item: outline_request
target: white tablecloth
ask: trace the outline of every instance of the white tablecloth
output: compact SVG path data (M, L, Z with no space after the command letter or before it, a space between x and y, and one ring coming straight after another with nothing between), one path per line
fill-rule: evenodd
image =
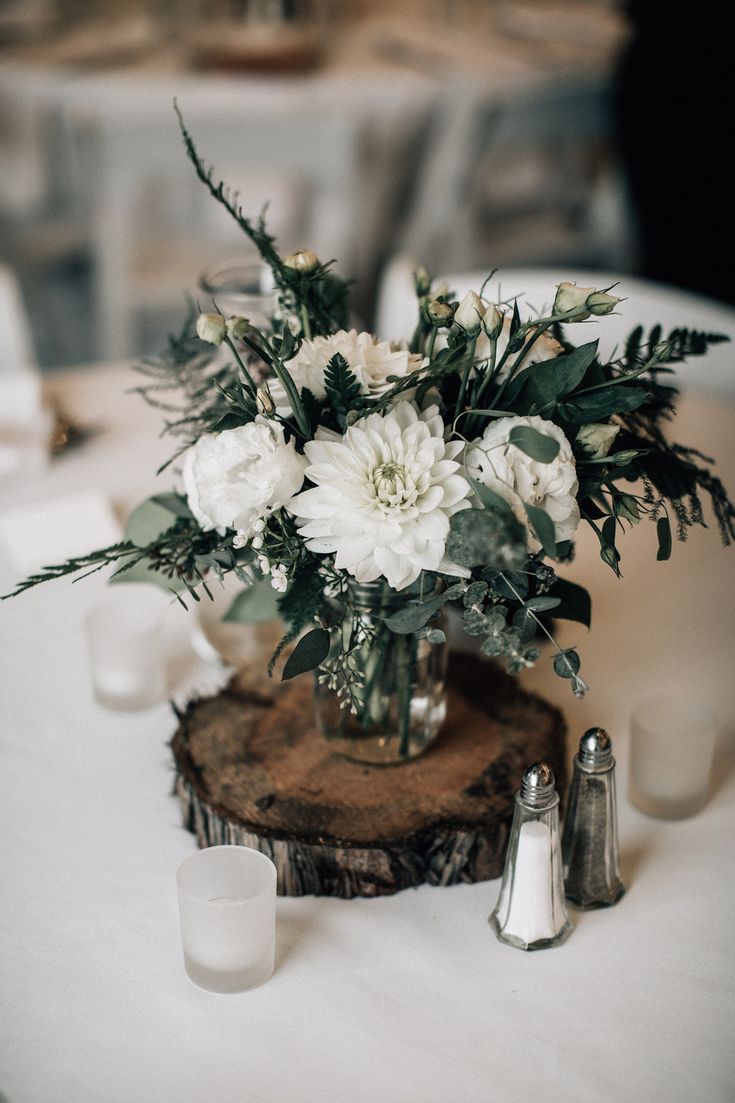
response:
M195 845L171 793L172 764L167 742L176 724L167 704L137 715L104 711L91 700L82 620L103 589L99 574L75 586L59 581L0 605L2 724L0 743L0 1098L11 1103L242 1103L375 1103L476 1103L513 1098L614 1103L723 1103L732 1099L735 968L732 913L735 906L735 773L731 732L735 718L733 550L719 548L716 531L694 533L667 564L656 564L653 531L644 524L623 542L623 581L617 582L584 538L573 574L594 592L594 633L570 625L561 638L579 644L590 695L577 704L544 659L524 681L565 709L572 744L591 722L609 727L618 757L622 862L628 893L614 910L573 914L576 929L564 947L528 955L498 943L487 923L500 882L414 890L375 900L280 899L277 968L271 980L251 993L220 997L195 988L183 973L173 874ZM652 820L632 809L626 800L627 712L638 698L671 685L715 695L723 724L717 779L709 806L696 818L674 823ZM101 426L97 439L55 461L44 481L27 484L23 499L101 488L124 513L156 484L152 473L169 448L154 435L158 417L123 389L133 380L125 368L101 367L57 376L52 385L72 412ZM731 489L735 488L735 406L695 394L687 396L676 425L676 438L713 452ZM189 624L183 611L171 610L179 645L178 684L201 671L186 655ZM14 582L14 569L0 551L0 593Z

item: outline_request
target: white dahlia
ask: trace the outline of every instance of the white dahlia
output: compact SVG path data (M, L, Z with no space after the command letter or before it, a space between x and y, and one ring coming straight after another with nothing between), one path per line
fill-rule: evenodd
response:
M523 503L540 507L546 511L554 523L557 542L572 539L581 519L576 497L578 483L571 445L560 428L553 423L537 416L503 418L489 424L483 435L468 446L465 457L466 470L471 476L495 492L511 505L518 519L524 524L528 524ZM535 460L509 441L510 431L519 426L528 426L558 442L560 447L556 458L547 464Z
M393 343L379 340L369 333L353 330L348 331L342 330L328 337L319 337L303 341L296 355L285 364L299 391L306 386L320 401L326 397L324 374L330 360L337 352L343 356L360 385L362 394L379 395L390 389L393 384L388 382L388 375L403 377L418 369L422 363L422 358ZM277 381L271 388L280 407L285 397Z
M296 452L293 439L286 443L281 425L258 416L252 423L215 434L204 434L187 453L183 467L183 478L188 504L197 521L205 531L235 529L246 539L259 529L258 520L278 509L299 490L304 480L305 458Z
M365 583L382 577L398 591L415 581L423 570L466 575L462 568L445 561L445 545L449 530L449 517L470 505L471 490L455 459L463 444L444 441L444 426L436 406L420 413L411 402L399 402L387 414L373 413L346 430L341 440L315 439L304 446L309 462L305 476L317 485L297 495L287 506L294 516L309 549L318 553L335 553L335 566Z

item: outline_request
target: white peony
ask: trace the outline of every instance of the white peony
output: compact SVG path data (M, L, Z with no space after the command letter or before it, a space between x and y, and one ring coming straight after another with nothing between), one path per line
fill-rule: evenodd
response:
M457 511L469 507L471 490L455 458L463 446L461 442L444 442L444 425L436 406L420 413L412 403L401 401L384 416L375 412L347 429L341 440L317 439L305 445L309 463L306 474L315 485L287 503L310 550L321 554L335 553L335 566L365 583L384 577L392 588L401 590L417 579L422 570L465 575L464 569L445 561L445 544L449 531L449 518Z
M387 341L381 341L369 333L342 330L328 337L319 337L303 341L296 355L285 364L299 391L306 386L320 401L326 397L324 374L330 359L338 352L344 357L360 385L362 394L381 395L393 386L388 380L388 376L404 377L422 366L422 357ZM268 381L279 408L287 404L285 393L278 380Z
M521 522L528 525L523 502L544 509L554 522L557 542L572 539L581 519L576 498L578 484L571 446L560 428L553 423L537 416L519 417L504 417L491 423L482 436L468 446L465 458L467 471L474 478L498 494L513 507L514 512ZM517 426L528 426L558 442L560 447L557 457L548 464L534 460L515 445L509 443L510 432Z
M258 416L255 421L244 426L214 434L204 434L187 453L183 467L183 480L189 506L197 521L205 531L216 529L222 533L227 529L237 530L243 538L251 536L258 528L257 521L278 509L299 490L303 483L306 459L297 453L293 440L286 443L281 425Z

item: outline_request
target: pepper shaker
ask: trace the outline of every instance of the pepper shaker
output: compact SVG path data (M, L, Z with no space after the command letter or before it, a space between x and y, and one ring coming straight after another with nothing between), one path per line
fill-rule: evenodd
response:
M566 896L569 901L581 909L590 909L614 905L626 891L619 874L619 866L615 780L615 760L612 754L612 740L603 728L591 728L581 738L578 753L575 757L574 768L562 838L562 850Z
M558 798L553 772L546 763L537 763L525 769L520 790L515 794L515 807L503 878L498 902L489 920L500 940L519 949L534 950L556 946L565 940L572 928L564 900L561 854L559 839Z

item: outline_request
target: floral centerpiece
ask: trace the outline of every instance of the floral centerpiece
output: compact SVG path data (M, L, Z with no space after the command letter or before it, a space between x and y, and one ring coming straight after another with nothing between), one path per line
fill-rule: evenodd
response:
M143 365L142 395L169 411L167 430L180 438L181 490L150 499L132 515L125 541L31 576L16 592L52 577L115 563L117 580L143 576L160 582L181 600L206 598L223 577L233 574L244 584L227 617L244 621L278 611L286 628L269 670L289 647L282 678L314 670L319 722L340 751L368 761L400 760L418 754L437 733L444 716L445 611L452 606L481 651L517 674L540 659L539 641L549 640L554 669L578 697L586 690L577 650L556 645L552 617L590 624L590 599L585 590L556 574L554 563L571 561L579 524L592 526L605 567L620 574L620 537L644 517L657 524L659 561L669 558L673 525L682 540L689 526L704 523L700 494L708 492L724 542L735 537L735 510L699 452L667 442L663 429L674 408L670 365L724 338L683 329L670 333L634 331L619 354L605 361L584 323L613 312L620 301L611 289L559 284L549 314L523 318L517 302L491 303L479 288L458 301L420 269L415 276L418 321L408 348L348 327L348 285L308 249L283 258L261 220L251 223L202 161L182 122L185 147L203 183L239 224L272 271L278 304L269 329L212 309L193 317L161 358Z

